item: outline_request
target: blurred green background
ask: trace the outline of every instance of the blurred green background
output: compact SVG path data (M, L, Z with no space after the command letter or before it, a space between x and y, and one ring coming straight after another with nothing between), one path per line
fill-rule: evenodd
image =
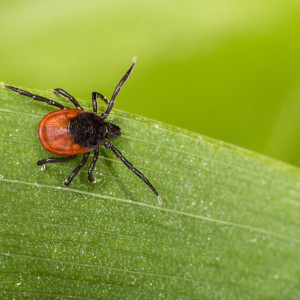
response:
M91 91L98 91L109 97L118 82L130 65L133 55L138 57L136 68L117 100L116 108L152 118L235 144L296 165L300 166L300 0L252 0L194 1L188 0L120 1L69 1L13 0L1 1L0 20L1 43L0 52L0 80L13 85L39 89L63 88L79 99L90 99Z

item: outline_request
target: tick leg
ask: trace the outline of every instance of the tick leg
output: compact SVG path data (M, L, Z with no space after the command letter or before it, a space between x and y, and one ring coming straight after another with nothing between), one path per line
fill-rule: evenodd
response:
M74 170L69 177L64 183L65 186L69 185L74 178L85 164L88 158L89 154L90 153L85 153L83 156L83 158L81 162Z
M62 96L70 100L74 105L77 109L83 110L83 109L80 105L75 98L65 91L62 89L58 88L53 90L55 94L61 95Z
M162 200L160 196L157 191L149 181L143 174L133 167L131 163L124 158L120 151L111 144L110 143L106 141L104 144L104 146L114 152L115 155L135 174L142 180L146 183L158 198L158 201L160 205L162 204Z
M123 77L119 83L116 87L110 100L108 103L108 106L106 110L100 117L100 118L104 120L109 114L113 107L115 102L115 100L121 89L123 84L126 82L132 71L134 67L136 61L136 57L134 57L133 60L131 67L129 69Z
M92 92L92 100L94 101L95 99L95 102L97 98L100 98L103 102L107 104L109 103L106 97L101 94L97 92Z
M75 158L76 157L78 156L76 155L72 155L72 156L56 158L49 158L37 161L37 165L44 165L46 163L64 162L65 162Z
M12 86L6 85L4 84L5 87L12 90L13 91L25 96L32 98L34 100L35 100L47 103L47 104L55 106L60 108L61 109L69 108L55 101L45 98L41 96L32 94L28 92Z
M94 179L92 175L92 173L94 169L96 163L98 159L99 151L99 149L95 149L94 151L94 155L93 160L90 166L89 165L88 173L88 177L89 181L92 181L90 182L96 183L97 181L97 179Z
M103 100L104 103L108 104L108 101L106 97L105 97L101 94L97 92L92 92L92 99L93 109L94 113L97 113L97 98L101 98L99 99Z

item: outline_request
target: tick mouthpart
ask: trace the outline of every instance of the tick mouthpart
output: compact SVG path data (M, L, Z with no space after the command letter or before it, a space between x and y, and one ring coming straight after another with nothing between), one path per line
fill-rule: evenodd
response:
M112 138L121 136L121 128L118 126L114 124L110 123L106 123L107 127L108 130L106 135L108 139L109 138Z

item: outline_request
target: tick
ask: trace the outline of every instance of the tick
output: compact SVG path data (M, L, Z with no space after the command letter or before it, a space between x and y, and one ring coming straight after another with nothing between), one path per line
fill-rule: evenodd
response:
M73 159L79 155L83 154L82 160L64 183L65 186L69 185L81 169L86 163L89 156L90 152L94 152L93 159L88 169L88 180L96 184L97 181L92 174L99 155L99 149L102 145L110 150L136 175L145 182L158 198L159 204L163 202L157 191L145 176L132 165L129 161L125 159L121 152L108 141L112 138L121 136L121 129L117 125L107 122L106 119L109 115L115 103L115 100L123 85L129 77L135 65L136 58L134 58L131 66L116 87L109 102L102 94L95 92L92 93L92 100L93 112L88 112L83 109L75 98L61 88L54 89L54 93L68 99L76 108L70 108L50 99L45 98L41 96L32 94L28 92L15 87L3 84L3 86L13 91L38 101L44 102L50 105L58 107L59 109L48 114L42 118L39 124L38 131L39 139L44 149L51 153L59 155L68 155L64 157L49 158L37 161L37 165L43 165L47 163L66 162ZM101 99L107 106L106 110L99 117L97 114L97 98Z

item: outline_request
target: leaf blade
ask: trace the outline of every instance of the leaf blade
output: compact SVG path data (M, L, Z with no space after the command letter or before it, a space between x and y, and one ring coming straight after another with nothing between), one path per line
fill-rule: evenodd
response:
M298 169L237 147L158 122L115 110L109 121L119 125L124 133L121 138L111 141L132 163L146 175L163 197L164 203L159 207L151 191L108 151L101 151L100 161L96 167L95 176L102 181L97 184L90 184L86 177L86 169L81 171L70 187L63 187L62 183L79 161L47 166L43 172L35 165L35 161L48 156L39 144L36 132L38 121L51 108L5 90L0 89L1 152L0 178L1 200L1 276L4 280L3 295L21 296L28 295L49 297L101 298L144 297L223 299L294 297L299 295L299 273L294 262L299 262L299 225L300 173ZM43 96L61 100L47 92L38 91ZM89 102L79 101L86 107Z

